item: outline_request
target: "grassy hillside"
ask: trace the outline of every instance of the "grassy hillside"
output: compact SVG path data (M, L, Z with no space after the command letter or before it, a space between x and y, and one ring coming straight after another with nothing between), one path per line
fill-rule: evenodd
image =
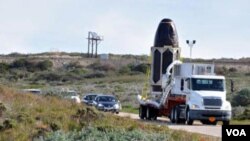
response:
M138 113L138 103L135 96L142 93L142 90L149 90L149 86L145 89L145 84L149 82L149 79L146 73L148 68L150 67L149 62L149 57L145 55L140 56L130 55L114 55L110 54L109 60L101 60L97 58L87 58L86 54L74 53L66 53L63 52L59 53L24 54L15 53L8 55L0 55L0 84L6 85L17 89L34 88L42 89L43 93L49 95L55 95L60 96L61 90L70 89L77 91L81 96L90 93L96 93L113 94L117 96L121 102L123 107L123 111ZM199 59L194 59L193 62L204 63L214 63L215 65L216 73L222 75L226 76L228 99L231 100L240 91L245 88L248 88L250 83L250 58L243 58L241 59L213 59L209 60ZM231 79L234 81L235 92L231 93L230 86ZM184 58L183 61L188 62L189 60Z
M216 138L197 134L193 134L182 131L176 131L168 129L166 126L158 126L150 125L136 121L127 118L123 118L106 113L101 113L89 107L80 104L76 104L71 101L51 96L41 96L19 93L0 85L0 140L5 141L26 141L31 140L60 141L91 140L98 140L107 141L111 140L118 141L143 140L147 141L156 140L181 140L191 141L210 140L220 140Z

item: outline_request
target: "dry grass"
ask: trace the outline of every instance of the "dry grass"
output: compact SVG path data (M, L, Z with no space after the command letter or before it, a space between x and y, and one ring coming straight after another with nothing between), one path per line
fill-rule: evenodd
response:
M184 140L191 141L196 140L198 141L203 139L212 141L220 139L212 137L197 134L193 134L182 131L176 131L168 129L166 126L160 126L150 125L139 122L126 118L118 117L111 114L106 114L100 113L94 109L73 103L73 102L66 100L60 99L56 97L47 97L28 94L21 94L3 86L0 86L0 100L2 104L6 107L6 112L5 110L0 118L1 131L0 129L0 140L16 141L17 140L24 141L31 140L39 136L47 137L56 131L60 130L66 133L69 132L80 132L87 127L92 127L95 131L107 133L109 132L112 133L112 136L116 134L126 134L131 135L138 134L139 137L143 137L143 134L148 135L152 134L156 134L162 137L168 137L162 139L167 140Z

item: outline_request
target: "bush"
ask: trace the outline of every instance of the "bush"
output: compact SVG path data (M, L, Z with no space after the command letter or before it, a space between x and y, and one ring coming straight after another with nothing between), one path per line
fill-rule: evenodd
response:
M245 107L239 106L235 107L233 107L232 110L232 115L235 119L236 118L243 114L245 110Z
M75 62L71 62L67 65L66 66L67 71L68 70L76 69L79 68L77 69L84 67L79 63L81 62L76 61Z
M2 117L3 112L7 110L3 103L0 103L0 117Z
M249 120L250 118L250 108L245 108L245 109L242 114L238 115L239 116L234 117L234 119L241 120Z
M59 74L55 72L51 72L47 73L43 73L38 75L35 79L36 80L40 80L55 81L61 81L62 80L62 76Z
M50 60L43 60L45 61L41 61L36 64L36 68L42 71L49 70L52 68L53 64Z
M94 63L88 66L90 68L94 70L103 71L114 71L115 70L115 66L113 64L109 63L104 63L96 62L98 63Z
M16 127L17 125L16 121L12 119L5 119L3 123L3 129L8 129Z
M232 67L227 70L231 73L233 73L237 72L237 69L233 67Z
M0 63L0 73L7 73L5 72L9 71L9 66L10 68L9 64L5 63Z
M22 69L29 68L33 68L34 66L35 65L26 59L24 58L20 58L22 59L18 59L12 62L11 64L11 68L15 68L17 69L24 68Z
M50 70L52 68L53 64L50 60L46 60L37 62L37 63L33 61L27 60L29 59L22 58L20 59L18 59L14 61L10 64L10 68L15 69L24 69L31 72L40 71Z
M122 74L130 74L131 72L131 68L127 65L128 66L124 66L119 69L119 73Z
M233 98L232 101L232 105L237 106L246 106L250 105L250 90L248 89L243 89L237 93Z
M76 131L72 131L67 133L63 133L62 131L53 132L50 136L45 139L45 141L65 141L84 140L91 140L100 141L98 140L107 141L129 141L133 140L140 141L140 140L147 141L169 140L170 136L170 134L162 133L153 133L143 131L138 129L133 129L132 127L131 131L127 131L120 129L112 129L108 130L107 128L101 128L87 127L78 132Z
M131 70L134 71L141 72L146 74L149 69L150 69L150 65L148 64L143 63L132 67Z
M102 78L106 76L104 72L97 71L97 72L92 73L85 76L85 78Z
M228 69L224 66L222 67L216 67L215 69L215 73L221 75L226 75L228 73Z
M77 75L83 75L87 73L87 71L85 69L77 68L72 70L69 72Z

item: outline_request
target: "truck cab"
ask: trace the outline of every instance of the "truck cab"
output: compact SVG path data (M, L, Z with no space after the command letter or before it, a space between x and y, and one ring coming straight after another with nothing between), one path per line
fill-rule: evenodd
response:
M186 96L186 111L185 109L187 123L191 125L194 120L199 120L205 124L215 124L219 121L223 121L223 124L229 124L229 120L231 119L231 105L226 99L226 95L225 76L219 76L214 73L214 68L213 64L193 64L189 63L187 64L182 64L179 66L180 71L178 75L175 73L175 84L173 88L173 92L182 94Z

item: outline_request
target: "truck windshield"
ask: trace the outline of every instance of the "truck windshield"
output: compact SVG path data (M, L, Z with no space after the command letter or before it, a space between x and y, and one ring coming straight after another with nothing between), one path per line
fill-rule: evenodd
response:
M192 78L192 90L202 90L217 91L224 91L224 80L220 79L204 79L196 78Z

